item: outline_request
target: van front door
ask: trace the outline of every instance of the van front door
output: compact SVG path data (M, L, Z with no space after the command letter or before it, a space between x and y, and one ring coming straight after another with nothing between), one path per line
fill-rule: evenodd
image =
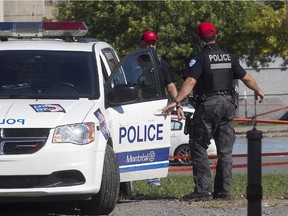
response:
M120 172L121 182L161 177L167 177L169 165L170 131L170 117L161 112L161 108L167 105L167 100L163 83L163 77L160 70L159 61L157 55L153 49L148 48L136 51L125 57L117 66L105 85L106 102L107 110L110 116L108 124L113 142L113 147L118 159Z

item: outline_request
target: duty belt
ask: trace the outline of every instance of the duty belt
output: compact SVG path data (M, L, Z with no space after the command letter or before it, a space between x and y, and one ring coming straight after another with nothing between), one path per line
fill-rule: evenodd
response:
M209 97L217 95L232 95L230 91L217 91L219 92L209 93L202 94L205 95L207 97Z

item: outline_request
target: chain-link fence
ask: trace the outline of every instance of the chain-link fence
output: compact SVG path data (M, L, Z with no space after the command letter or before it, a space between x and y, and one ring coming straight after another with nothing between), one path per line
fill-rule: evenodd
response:
M281 120L288 120L288 94L265 94L265 99L263 103L259 103L257 100L255 104L255 99L254 95L240 95L239 93L238 100L238 107L236 111L236 117L241 118L251 118L256 115L257 119ZM256 108L255 110L255 106L256 104Z

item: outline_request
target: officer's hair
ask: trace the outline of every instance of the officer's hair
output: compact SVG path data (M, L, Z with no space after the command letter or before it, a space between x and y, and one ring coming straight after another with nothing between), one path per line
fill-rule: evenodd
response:
M203 36L199 37L203 42L207 43L215 41L217 37L216 34L212 34L214 35L207 36Z

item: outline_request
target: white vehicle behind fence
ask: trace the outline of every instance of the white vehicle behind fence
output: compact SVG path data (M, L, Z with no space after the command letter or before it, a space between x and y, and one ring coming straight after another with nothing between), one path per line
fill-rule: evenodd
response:
M192 165L191 155L191 151L189 145L189 135L184 134L185 120L178 121L177 119L176 112L172 112L171 123L171 143L170 152L169 150L170 161L175 162L181 165L185 166ZM209 156L216 156L217 154L216 147L214 139L211 139L210 144L207 150L208 157ZM183 110L185 114L190 116L192 117L195 110L192 106L183 106Z

